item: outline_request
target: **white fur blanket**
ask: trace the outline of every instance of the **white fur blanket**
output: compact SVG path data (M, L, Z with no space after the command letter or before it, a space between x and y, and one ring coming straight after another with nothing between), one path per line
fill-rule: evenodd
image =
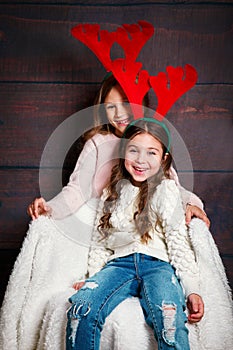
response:
M31 223L20 253L17 259L9 281L1 311L0 326L0 350L32 350L36 349L53 350L64 350L65 337L67 298L75 292L71 287L73 283L85 275L87 268L88 246L82 246L68 236L54 224L53 220L45 217L41 217ZM217 248L210 233L202 221L195 219L191 221L190 234L200 268L202 294L205 304L205 315L202 321L197 325L189 325L191 350L233 350L233 336L232 327L233 323L232 300L225 273ZM152 330L146 325L138 299L132 298L125 301L118 306L107 319L101 338L101 350L132 350L138 348L146 350L157 350L157 344L154 338Z

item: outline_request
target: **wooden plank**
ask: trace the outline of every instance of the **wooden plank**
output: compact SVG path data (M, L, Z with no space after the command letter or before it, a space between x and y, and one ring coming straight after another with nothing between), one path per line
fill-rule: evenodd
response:
M155 26L155 34L144 47L139 58L151 75L155 75L160 71L164 71L167 65L182 65L189 63L196 67L200 73L199 82L203 83L232 82L233 74L231 67L232 57L232 23L233 7L220 5L212 6L197 6L193 5L187 6L168 6L162 5L154 7L147 3L142 6L107 6L103 8L99 6L80 6L74 11L72 6L53 6L39 5L35 6L1 5L1 38L2 42L0 60L1 81L73 81L77 82L84 81L101 81L104 75L105 70L91 51L71 36L70 30L75 24L87 22L94 23L99 22L109 30L115 30L118 25L137 22L143 9L144 17ZM121 49L114 48L113 54L122 56ZM114 18L114 24L109 22L109 18Z
M8 249L4 250L0 250L0 278L1 282L0 287L0 305L1 305L5 292L6 287L8 282L9 277L11 272L16 258L19 252L19 250L17 249Z
M133 6L137 5L142 6L145 4L140 0L131 0L133 1L125 0L115 0L110 2L109 0L97 0L99 1L91 0L86 0L77 2L76 0L69 0L69 5L74 7L78 7L83 6L83 7L90 6L106 6L110 7L125 6ZM194 4L199 6L204 5L208 5L213 6L214 4L218 5L221 4L223 5L232 4L232 0L205 0L201 1L195 0L196 1L190 0L151 0L147 0L146 3L152 6L170 5L175 6L179 5L184 6L189 6ZM57 5L58 1L56 0L40 0L39 2L36 0L28 0L24 1L20 0L11 0L10 4L36 5L40 4L41 5ZM59 1L59 6L67 5L67 0ZM1 4L9 4L9 0L1 0Z
M65 176L66 180L71 172L64 169L63 173L61 170L53 169L45 169L43 173L41 182L39 182L39 169L13 169L1 170L0 168L0 208L1 214L0 237L0 249L14 249L20 247L27 230L29 222L31 220L27 213L27 208L34 198L41 196L41 190L45 196L46 200L53 198L56 194L60 192L64 184L62 180Z
M78 110L81 110L92 104L97 89L97 85L71 85L41 84L0 84L0 101L1 109L0 124L1 136L0 140L1 166L20 166L18 167L31 166L38 167L43 150L47 141L55 129L66 119L72 115ZM79 128L77 125L77 137L80 137ZM86 117L92 119L92 112ZM77 123L83 124L82 120L78 119ZM61 149L64 146L60 145Z
M233 235L232 228L233 224L232 220L233 214L233 173L201 173L195 173L194 186L194 192L203 200L207 214L211 221L211 231L217 244L219 249L222 254L232 254L233 250Z
M38 172L35 170L8 170L4 171L0 171L0 206L1 216L0 239L0 248L19 248L25 235L30 219L26 212L27 207L34 197L39 196Z
M46 143L54 131L63 121L67 122L70 116L75 112L91 105L98 88L97 84L68 85L56 84L9 84L1 83L0 88L0 103L1 107L0 126L1 135L0 142L0 151L1 155L0 166L7 167L39 167L41 157ZM233 169L231 152L225 150L232 150L232 127L233 87L224 85L220 86L198 86L190 91L176 103L168 114L168 119L180 134L188 148L195 170L213 170L224 171ZM84 116L78 114L77 129L77 138L81 135L83 120L91 123L92 111L85 112ZM54 153L63 151L64 143L57 144ZM54 154L51 161L53 166L59 165ZM64 128L64 139L70 137L68 133ZM214 141L215 151L209 156ZM156 103L151 99L152 105ZM69 132L74 132L73 128Z
M191 158L193 169L197 171L233 171L233 161L232 156L224 156L226 149L232 149L233 144L232 135L233 128L232 123L232 118L224 121L219 118L218 119L212 118L200 118L186 120L182 119L182 126L178 126L184 142L189 152ZM193 133L189 133L191 129Z
M222 256L222 259L225 269L229 283L230 286L233 291L233 256L231 255L227 256Z

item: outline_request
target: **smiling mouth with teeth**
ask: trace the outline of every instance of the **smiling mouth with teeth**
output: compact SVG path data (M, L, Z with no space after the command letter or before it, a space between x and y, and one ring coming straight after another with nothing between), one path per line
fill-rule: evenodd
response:
M127 119L121 120L114 120L115 123L119 125L125 125L130 123L130 119L128 117Z
M143 168L133 167L136 172L141 174L145 173L147 169L145 168Z

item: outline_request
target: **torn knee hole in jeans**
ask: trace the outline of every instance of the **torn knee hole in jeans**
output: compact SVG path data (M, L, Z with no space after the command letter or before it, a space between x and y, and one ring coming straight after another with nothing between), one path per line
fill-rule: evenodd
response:
M98 287L98 283L97 283L94 281L89 281L85 282L85 283L82 288L82 290L87 289L94 289Z
M70 313L71 313L70 322L71 333L69 337L70 338L72 342L72 346L74 346L75 342L76 334L79 324L80 321L82 317L86 317L89 313L91 311L91 307L90 304L86 305L85 302L81 304L81 302L80 300L80 304L75 304L71 306Z
M171 303L164 303L162 304L163 324L164 324L163 335L164 340L170 345L171 345L175 343L175 338L176 326L175 328L176 320L176 312L177 308L175 304Z
M76 345L75 344L75 340L78 327L80 322L82 318L87 316L91 310L91 306L88 302L88 305L85 300L79 299L81 300L77 303L73 304L70 309L70 323L71 333L69 338L70 338L72 342L72 346ZM98 283L94 281L88 281L82 286L81 290L92 290L98 287Z
M84 300L80 299L80 301L72 305L69 311L68 312L70 316L70 325L71 331L70 338L72 341L72 346L74 346L75 342L76 335L79 324L82 318L87 316L91 310L91 305ZM85 282L85 283L81 289L84 290L93 290L98 287L98 283L97 282L88 280L90 281Z

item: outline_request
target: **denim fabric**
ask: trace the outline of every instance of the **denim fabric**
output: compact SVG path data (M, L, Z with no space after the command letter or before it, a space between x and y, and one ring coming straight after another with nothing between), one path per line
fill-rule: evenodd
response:
M92 277L86 280L85 285L75 294L69 299L73 306L68 310L67 339L67 350L98 350L100 343L100 335L106 318L118 304L128 297L134 296L138 296L142 307L146 322L154 329L154 333L157 340L159 350L169 350L173 349L182 350L189 350L188 334L188 330L185 324L187 320L185 312L185 303L183 291L175 274L173 267L168 263L146 255L137 253L124 257L118 258L107 263L103 269Z

